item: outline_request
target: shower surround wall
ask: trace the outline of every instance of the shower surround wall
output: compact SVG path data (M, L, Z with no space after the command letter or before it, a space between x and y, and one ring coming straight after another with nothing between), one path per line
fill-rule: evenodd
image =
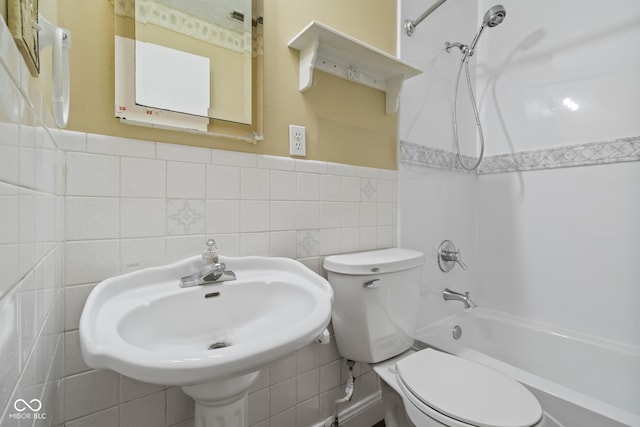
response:
M0 19L0 288L0 426L31 425L36 415L42 423L58 424L61 420L61 396L59 392L64 371L63 360L64 349L63 332L63 251L63 176L64 154L57 147L60 135L48 110L44 106L42 92L30 75L4 22ZM24 405L29 404L33 411Z
M139 383L107 370L91 371L79 357L78 320L86 297L97 282L115 275L148 267L158 266L201 253L206 238L214 237L222 254L233 256L260 255L296 258L320 274L324 255L394 246L396 239L396 171L150 142L65 131L64 144L67 168L65 225L66 235L66 294L65 343L68 349L65 361L64 413L69 427L109 422L122 425L189 425L194 403L178 389ZM262 375L249 393L249 425L254 426L313 426L334 413L334 401L344 392L345 368L334 344L322 345L314 343L264 369ZM362 406L377 401L378 379L366 364L356 368L359 379L353 404ZM377 421L378 412L374 411L370 426Z
M487 157L479 175L464 173L454 168L451 111L453 85L459 56L441 52L446 40L469 43L491 2L483 1L476 8L475 2L449 0L420 26L412 38L401 36L402 59L422 65L427 73L408 81L401 100L399 192L401 245L425 251L435 260L435 249L442 238L462 239L461 248L472 251L467 272L442 273L428 266L424 306L430 314L421 319L425 325L461 308L436 299L444 286L475 292L477 304L635 346L640 345L640 315L634 304L640 297L638 255L640 251L640 200L636 185L640 178L640 86L637 82L640 57L629 53L640 36L640 4L631 0L619 0L605 5L596 2L502 1L508 13L502 26L486 30L478 46L475 82L487 147ZM473 154L475 128L472 117L459 119L464 124L463 153ZM401 17L413 16L420 6L417 1L404 1ZM459 104L468 104L466 91L461 90Z

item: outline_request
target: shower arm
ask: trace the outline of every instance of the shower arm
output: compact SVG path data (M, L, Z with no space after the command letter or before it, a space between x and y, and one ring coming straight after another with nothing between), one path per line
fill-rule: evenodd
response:
M431 6L417 18L414 20L409 19L405 20L403 26L405 31L408 36L412 36L414 32L416 27L428 16L443 4L447 0L436 0L432 6Z

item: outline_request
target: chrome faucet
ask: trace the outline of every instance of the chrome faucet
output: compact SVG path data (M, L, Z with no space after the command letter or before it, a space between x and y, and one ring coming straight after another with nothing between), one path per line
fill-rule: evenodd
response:
M219 263L218 252L216 244L212 238L206 241L206 248L203 252L202 256L203 264L203 268L197 273L191 275L185 276L180 279L180 287L187 287L196 286L219 283L229 281L236 280L235 272L226 269L226 265L223 263Z
M475 308L476 304L472 302L469 296L470 292L460 293L446 288L443 293L443 299L448 301L449 300L460 301L464 303L466 309Z

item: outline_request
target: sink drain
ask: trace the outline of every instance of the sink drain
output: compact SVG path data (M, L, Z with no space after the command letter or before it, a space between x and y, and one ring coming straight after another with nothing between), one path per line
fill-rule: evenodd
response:
M225 341L222 341L211 344L208 349L209 350L213 350L227 347L231 346L231 343Z

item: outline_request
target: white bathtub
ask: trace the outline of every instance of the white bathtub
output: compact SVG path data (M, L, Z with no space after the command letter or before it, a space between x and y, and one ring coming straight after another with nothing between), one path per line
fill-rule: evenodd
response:
M616 427L627 426L640 427L640 349L613 342L559 330L529 320L482 308L478 308L447 318L417 332L416 339L420 342L491 367L519 381L529 388L538 399L551 422L563 427ZM457 340L453 339L452 332L456 324L462 328L462 336Z

